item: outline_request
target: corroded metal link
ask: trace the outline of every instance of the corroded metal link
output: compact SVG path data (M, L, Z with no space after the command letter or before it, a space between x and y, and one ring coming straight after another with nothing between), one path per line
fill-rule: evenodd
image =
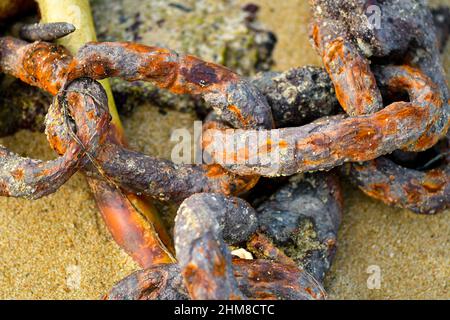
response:
M220 194L201 193L187 198L179 208L175 223L175 242L179 265L159 265L134 273L116 284L104 298L109 299L188 299L297 299L308 300L325 298L325 293L321 285L308 273L293 264L284 264L267 260L250 260L232 259L224 240L231 244L245 241L250 238L257 228L256 213L244 200L224 196Z
M216 64L203 61L193 56L178 54L170 50L131 43L89 43L82 47L70 65L67 77L68 83L76 78L86 76L96 79L101 79L109 77L119 77L129 81L141 80L151 82L157 86L178 94L186 94L201 95L208 104L226 121L235 127L244 128L272 128L274 124L270 108L262 94L249 82L227 68Z
M239 289L233 274L230 254L224 240L231 244L235 244L247 240L256 230L257 226L256 213L250 205L240 198L230 198L220 194L198 193L186 199L179 207L175 221L175 246L177 257L184 280L185 285L192 299L246 299Z
M179 264L187 290L193 299L240 299L244 298L257 299L322 299L325 295L323 288L311 275L292 264L281 264L266 260L254 260L250 261L235 259L231 262L231 256L222 239L231 244L236 244L248 240L257 229L256 212L245 201L238 198L226 197L220 194L211 194L203 193L192 196L184 201L180 207L175 222L175 243Z
M238 284L239 289L249 299L273 300L277 299L288 300L321 300L326 298L325 292L313 277L306 272L294 266L260 259L250 260L233 259L232 264L234 276ZM189 296L183 282L181 270L177 264L165 264L163 265L156 265L144 270L137 271L118 282L113 287L103 298L109 300L188 300Z
M178 166L171 162L144 155L124 148L108 141L104 143L96 156L99 165L104 168L104 172L100 172L93 164L85 167L86 172L95 177L103 179L105 175L116 183L133 192L140 192L153 197L180 202L189 196L197 192L221 192L227 194L239 194L248 190L257 182L258 177L240 177L227 171L216 165L207 166L185 165ZM32 85L37 86L53 94L57 94L66 80L68 65L73 59L63 47L43 42L38 42L31 44L10 37L0 38L0 65L1 71L11 74ZM61 125L58 130L54 129L49 141L52 146L58 153L63 154L70 138ZM230 77L238 77L226 69L217 66L218 72L231 73ZM61 114L54 113L47 116L56 121L61 118ZM264 106L266 100L262 97L262 104L257 106ZM200 60L195 60L197 64L201 64ZM228 99L225 94L222 100ZM136 165L130 167L131 162ZM256 97L261 96L258 92ZM183 84L179 84L180 89ZM245 126L245 122L240 125Z
M190 165L176 164L168 160L160 159L127 149L116 144L106 143L102 147L96 158L105 175L126 190L166 201L180 202L193 194L201 192L212 192L230 195L239 195L251 189L259 179L255 176L240 176L229 172L218 165ZM90 166L85 168L86 173L90 176L101 179L102 175L94 167Z
M439 147L440 167L422 171L403 167L388 158L382 157L372 161L363 163L352 163L342 169L349 177L354 184L360 188L363 192L372 197L381 200L387 204L408 209L416 213L427 214L433 214L450 207L450 165L449 138L447 137Z
M445 43L448 27L441 24L446 12L434 11L435 22L424 1L397 0L376 4L381 14L375 17L378 21L369 18L367 10L372 3L365 0L336 1L322 0L311 0L315 19L312 30L311 37L316 48L321 55L337 91L341 88L344 99L339 99L344 109L354 111L350 97L379 97L374 94L369 59L385 59L391 56L403 57L403 63L417 67L420 72L428 76L437 86L435 90L440 93L444 106L442 116L437 115L429 124L428 133L422 136L413 147L407 147L406 150L424 150L422 143L429 146L437 142L441 132L445 132L448 126L449 92L439 53ZM445 167L424 172L404 167L386 158L380 158L370 162L359 164L349 164L350 171L342 170L350 175L351 180L366 193L389 204L408 209L418 213L434 213L449 205L448 194L449 174ZM377 76L378 84L387 88L388 93L398 94L406 81L396 81L387 83L385 78ZM408 85L410 92L410 100L416 99L420 85L414 89L421 81L409 74ZM352 82L352 76L361 73L370 81ZM374 110L358 108L356 114L366 114ZM379 25L374 27L374 21ZM436 24L436 33L433 25Z
M189 296L184 285L181 271L178 264L158 264L145 269L134 272L116 283L103 298L105 300L188 300Z
M365 79L370 79L367 75L369 59L376 61L394 60L401 64L410 65L418 69L430 78L438 85L444 101L449 100L449 93L445 73L441 62L438 37L432 15L425 0L397 0L385 1L359 0L310 0L314 16L312 38L325 63L341 65L345 68L353 64L340 61L340 54L350 54L350 57L358 56L358 64L362 63L363 67L359 69L348 68L344 70L338 68L328 70L337 72L329 76L339 78L338 74L348 75L350 80L353 72L356 74L363 73ZM356 83L356 87L350 82L349 91L342 93L353 96L357 92L363 96L373 92L374 81ZM361 111L372 112L377 110L361 109L343 105L344 109L352 109ZM331 50L327 50L326 46L334 41L347 43L336 46L329 46ZM325 61L333 56L338 59L333 63L333 59ZM362 56L367 61L361 61ZM438 31L445 31L441 27ZM346 83L340 82L345 87ZM350 50L341 50L346 48Z
M106 95L102 95L103 91L98 87L92 85L93 81L86 78L82 78L71 84L64 93L67 99L67 111L78 128L75 138L69 137L61 156L54 160L42 161L21 157L9 151L4 147L0 148L0 194L4 196L21 197L34 199L39 198L54 192L63 184L86 162L86 153L95 155L106 134L110 117L106 105ZM59 117L57 123L48 118L46 125L49 139L53 139L52 131L57 127L66 129L64 117ZM59 101L55 100L48 113L60 113L66 106L60 105ZM98 103L91 103L92 96L96 97Z
M382 98L375 79L370 68L370 63L350 40L346 30L339 23L326 19L321 20L317 19L312 27L312 37L314 45L321 56L325 67L334 85L336 96L342 107L349 115L353 116L373 113L383 108Z
M11 75L33 86L37 86L55 96L65 83L68 65L72 61L72 57L68 51L63 47L58 45L44 42L38 42L30 43L11 37L0 38L0 71Z
M213 160L231 171L241 175L257 174L267 176L291 175L300 172L329 169L347 162L371 160L398 149L404 149L410 151L421 151L431 147L447 132L449 124L449 106L443 102L438 91L432 81L418 71L406 66L385 66L380 69L380 77L394 89L401 88L409 93L412 100L408 102L395 102L373 114L346 118L339 116L323 118L302 127L255 131L251 130L206 130L203 135L204 148ZM250 148L241 142L251 141L255 144ZM231 151L223 146L235 147ZM255 142L255 136L260 138Z

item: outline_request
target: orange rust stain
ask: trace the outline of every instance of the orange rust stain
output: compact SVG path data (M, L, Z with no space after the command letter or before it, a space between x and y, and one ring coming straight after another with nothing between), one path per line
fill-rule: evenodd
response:
M141 53L147 53L156 51L159 53L166 53L170 52L169 50L161 48L150 46L148 46L136 43L130 42L126 42L124 43L114 43L114 44L122 47L134 52Z
M220 165L216 164L212 164L212 165L205 166L207 171L206 172L206 176L210 178L219 178L223 176L226 172Z
M225 275L226 267L226 262L224 258L220 258L219 256L215 256L214 258L213 269L213 275L217 277L222 277Z
M366 188L361 188L365 193L372 197L383 201L386 202L386 200L391 201L392 201L391 197L389 196L390 192L390 186L387 184L378 183L380 184L372 184L370 185Z
M315 299L317 299L317 296L314 292L310 287L306 287L305 290L305 291Z
M279 148L282 148L283 149L288 147L288 143L284 140L280 140L279 143Z
M435 193L441 191L446 185L446 184L450 182L446 174L441 170L430 170L425 176L425 177L424 181L422 185L427 191L431 193Z
M66 144L62 141L60 140L58 136L54 135L47 135L47 140L52 148L54 150L60 155L64 154L66 152L67 148Z
M87 112L87 117L91 120L95 118L95 111L93 110L91 110Z
M12 171L11 170L11 175L17 180L21 180L24 176L24 169L20 168L18 168L16 169Z
M94 73L95 74L100 76L104 76L106 73L105 67L104 67L103 63L99 62L97 63L93 63L93 66L92 64L91 68Z
M232 113L234 113L239 120L243 125L248 125L250 121L250 119L244 117L238 107L234 105L229 105L228 108Z
M314 24L312 28L312 38L314 43L316 47L320 48L320 30L318 25L316 24Z
M419 203L424 195L420 187L416 182L417 181L411 181L411 182L401 188L405 191L408 201L408 202L413 203Z

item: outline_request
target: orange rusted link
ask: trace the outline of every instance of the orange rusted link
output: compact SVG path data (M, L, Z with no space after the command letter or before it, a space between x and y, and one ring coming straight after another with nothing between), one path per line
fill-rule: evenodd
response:
M378 3L375 9L379 10L377 17L368 17L368 6L373 3L363 0L337 1L311 0L314 11L315 21L312 34L312 38L322 56L325 65L343 66L342 69L326 68L336 87L343 85L344 95L373 96L373 91L368 87L355 84L351 81L346 84L346 78L351 80L351 75L361 72L365 74L371 70L367 68L372 58L385 59L391 56L403 57L403 63L416 67L436 84L434 91L439 92L444 104L442 117L436 114L434 120L429 122L428 134L423 135L415 145L405 149L421 151L427 148L421 144L431 147L441 136L438 132L444 132L448 126L448 88L439 53L445 42L448 26L439 26L439 18L435 18L437 32L434 32L432 16L425 3L420 1L400 0ZM370 162L361 164L348 164L351 169L348 173L352 181L368 194L389 204L409 209L418 213L434 213L448 206L448 174L444 168L423 172L401 166L386 158L380 158ZM399 94L405 84L409 88L410 100L417 99L423 81L412 71L402 79L396 78L391 81L378 77L379 85L386 87L389 93ZM343 52L336 58L333 46L326 47L331 39L345 39L349 49ZM357 56L359 61L363 60L360 70L353 70L349 64L341 63L342 58L352 60L351 56ZM359 110L358 115L370 113L370 110ZM343 105L344 109L348 110L348 106ZM340 78L341 73L346 76ZM435 11L435 15L440 13Z
M102 91L97 87L91 87L92 80L84 78L72 83L63 94L67 97L67 106L62 106L56 101L50 108L49 113L59 112L63 109L67 109L78 128L76 139L67 136L67 142L61 156L54 160L48 161L41 161L20 157L1 146L0 167L0 195L5 196L22 197L35 199L53 193L75 173L86 161L86 153L95 155L106 134L110 117L106 105L106 96L101 95ZM53 138L54 128L61 126L65 118L60 116L58 122L54 122L49 119L46 124L49 139ZM89 92L101 99L105 100L92 102L90 96L81 94L89 88Z
M240 291L234 277L231 262L231 255L224 240L231 244L236 244L246 240L256 231L257 226L256 213L251 206L242 199L227 197L221 194L207 193L198 193L186 199L179 208L176 216L174 232L175 238L175 246L177 257L187 290L192 299L246 299Z
M0 71L14 76L31 85L36 86L54 95L56 95L63 85L66 77L68 64L72 61L72 56L64 47L49 43L41 42L28 43L22 40L10 37L0 38Z
M418 170L404 167L395 163L393 160L383 157L377 159L369 162L361 163L352 163L341 169L345 174L349 176L350 180L365 193L372 197L394 206L408 209L416 213L425 214L434 214L450 207L450 164L449 139L448 137L433 148L438 150L438 162L439 166L426 170Z
M101 79L109 77L120 77L130 81L141 80L151 82L158 86L179 94L187 94L200 95L220 114L223 119L235 127L244 128L272 128L274 124L270 108L261 93L249 82L230 70L222 66L202 61L198 58L187 55L181 55L166 49L130 43L90 43L81 48L77 56L73 59L63 47L44 42L37 42L29 44L21 40L9 37L0 38L0 52L2 56L0 63L0 67L3 72L8 73L32 85L37 86L55 95L64 83L68 84L75 79L81 77L89 77L95 79Z
M96 159L100 154L97 149L97 153L92 153L82 168L85 173L88 167L97 172L102 179L88 179L89 184L92 189L101 213L116 242L144 268L148 267L155 263L170 263L175 261L170 252L170 241L159 227L161 238L155 237L157 224L153 221L149 222L143 214L147 210L141 210L133 200L136 196L129 194L119 189L117 185L104 173ZM65 153L69 138L60 108L50 109L47 116L48 122L53 123L51 127L47 128L47 134L50 145L60 154ZM94 80L87 78L81 78L89 80L89 85L84 88L82 92L90 99L90 103L100 103L107 111L107 97L101 85ZM87 118L93 117L92 108L88 102L86 108L78 111L79 113L87 116ZM103 139L101 149L103 149L103 145L114 139L109 132ZM104 124L102 130L106 130L110 127ZM63 96L58 96L57 99L63 100ZM85 126L84 122L78 125ZM93 92L92 88L98 90Z
M196 192L204 191L213 192L222 192L228 194L238 194L251 188L257 181L257 177L238 177L234 174L230 174L216 165L210 166L177 166L172 163L150 157L130 151L120 146L115 139L109 139L103 148L104 152L99 154L99 160L109 176L130 191L141 192L154 197L179 201ZM13 75L32 85L37 86L54 94L60 89L67 76L67 66L71 59L70 55L61 47L43 42L31 44L9 37L0 39L0 48L1 52L0 65L2 71ZM213 84L203 87L197 85L195 90L203 90L208 97L216 97L217 103L227 105L229 101L239 100L245 108L250 107L251 114L266 114L256 119L267 119L267 113L272 124L270 109L264 97L254 88L243 80L239 80L238 76L225 68L203 62L190 56L191 67L198 71L202 70L212 77L206 70L217 73L217 79L238 79L228 89L231 93L219 91L218 86L228 86L224 83ZM113 51L118 50L125 50L122 54L128 54L128 58L138 59L136 63L140 62L144 63L149 47L127 44L107 44L106 48L111 47ZM124 163L119 161L123 155L136 157L136 164L148 169L139 181L134 181L136 170L131 173ZM50 141L60 154L59 146L67 144L66 137L60 134L60 141ZM240 118L238 126L245 126L258 127L257 120L248 122ZM89 48L102 48L101 44L92 44L85 47L91 52ZM85 168L94 175L100 176L96 169ZM165 54L170 51L161 49L162 60ZM130 75L120 74L127 79L131 80ZM71 64L76 70L77 61ZM242 89L242 94L233 95ZM84 57L83 48L79 54ZM188 84L185 90L191 90ZM149 62L153 61L150 54ZM157 61L165 64L156 57ZM175 176L179 180L172 180ZM192 179L188 176L193 173ZM130 48L139 51L134 52ZM95 59L92 63L96 65Z
M235 244L248 240L257 228L256 213L244 200L237 198L232 198L217 194L200 193L192 196L184 201L180 207L175 222L175 245L180 268L187 291L192 299L320 299L325 297L323 288L311 275L300 269L287 259L288 265L266 260L248 260L235 259L231 260L231 256L224 242Z
M258 177L252 176L240 176L229 172L218 165L178 165L168 160L160 159L127 149L121 146L106 142L102 147L96 159L106 175L123 188L131 192L139 193L162 200L179 202L196 193L203 192L215 192L230 195L239 195L251 189L258 182ZM95 167L85 167L86 172L91 176L101 179L102 175L97 172Z
M433 17L425 1L409 0L374 1L370 0L310 0L314 15L314 19L311 37L323 59L325 65L332 64L328 71L335 85L350 89L342 92L344 96L354 96L359 94L362 98L373 93L373 82L368 74L369 59L376 61L396 61L400 63L413 66L429 77L438 87L444 101L449 100L449 93L445 73L441 62L438 37L435 28ZM355 108L355 106L343 104L344 109L367 111L358 114L376 111L365 108ZM369 82L352 80L360 73ZM349 85L345 85L345 78L349 80ZM361 65L360 69L352 67ZM355 65L352 61L359 61ZM353 102L349 98L347 102Z
M267 130L206 130L203 134L203 147L213 160L231 171L241 175L259 174L265 176L289 175L300 172L329 169L347 162L371 160L398 149L410 151L421 151L430 148L447 132L449 125L449 105L442 101L439 91L429 78L418 71L406 66L384 66L379 70L380 79L393 90L400 89L406 90L410 96L410 102L395 102L373 114L346 118L339 116L323 118L302 127ZM243 142L252 141L251 149Z
M165 232L161 232L161 240L151 235L155 235L154 225L145 220L137 205L144 205L140 202L130 200L135 195L128 195L109 181L100 180L88 181L93 189L101 212L113 236L120 246L127 252L143 267L147 267L156 262L173 263L174 259L166 247L170 248L170 241L166 241ZM0 67L2 71L13 75L32 85L37 86L55 95L61 89L67 73L67 67L72 59L70 55L63 47L43 42L38 42L31 44L12 38L0 38ZM66 127L61 108L50 108L47 120L53 125L47 128L47 135L50 145L60 154L64 154L71 140ZM90 80L90 86L83 88L86 99L91 99L94 105L86 104L84 109L77 110L77 117L84 115L87 119L96 118L93 108L97 102L107 111L107 99L104 91L99 84ZM104 123L100 129L109 131L98 145L113 141L120 144L121 138L113 135L113 128ZM84 162L84 167L93 166L96 173L98 169L92 163L93 159L99 154L91 152L89 160ZM65 92L72 87L69 85L67 89L61 92L57 99L64 101ZM76 130L85 130L86 123L79 122ZM60 185L54 184L49 187L47 192L53 191ZM109 112L105 112L109 121ZM90 147L89 141L84 141ZM98 91L93 92L91 87ZM102 179L106 178L100 173ZM164 243L158 243L164 239ZM158 231L162 231L160 227Z
M201 95L209 105L213 107L221 117L235 127L246 128L273 128L273 120L270 109L264 97L247 81L227 68L216 64L203 61L193 56L178 54L170 50L131 43L89 43L80 49L70 66L67 78L68 83L76 78L85 76L97 79L101 79L109 77L119 77L129 81L143 80L154 83L158 87L167 89L178 94L186 94Z
M312 27L312 37L314 45L321 56L325 67L334 85L337 99L345 111L352 116L363 114L369 114L381 110L383 106L381 95L374 77L370 68L370 63L350 40L344 28L337 23L330 20L317 20Z
M306 272L294 266L260 259L251 260L232 259L233 273L237 281L240 291L244 293L248 299L274 300L278 299L285 300L321 300L326 298L326 293L313 277ZM137 271L118 282L113 287L103 298L109 300L186 300L190 298L184 285L181 270L177 264L166 264L164 265L155 265L147 269Z

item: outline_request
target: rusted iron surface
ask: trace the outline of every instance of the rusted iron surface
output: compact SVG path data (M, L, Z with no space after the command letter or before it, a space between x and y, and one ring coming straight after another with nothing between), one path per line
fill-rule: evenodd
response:
M196 193L203 192L216 192L231 195L238 195L252 188L259 178L252 176L240 176L229 172L218 165L190 165L176 164L171 161L157 158L133 151L114 144L105 143L102 147L97 159L106 174L114 181L125 189L137 193L141 193L161 200L179 202ZM91 177L102 178L93 166L85 169Z
M208 104L226 121L235 127L250 128L273 128L273 119L267 101L250 83L225 67L203 61L193 56L178 54L170 50L131 43L90 43L81 48L77 55L70 65L67 78L68 82L79 77L86 76L96 79L101 79L109 77L119 77L128 81L134 81L141 80L151 82L157 86L178 94L184 94L201 95Z
M60 116L56 120L50 116L47 120L47 133L50 141L53 137L53 130L58 130L68 121L69 113L78 129L75 136L69 136L67 132L69 128L65 127L65 133L68 137L68 142L65 146L62 155L54 160L42 161L21 157L9 151L5 147L1 147L0 195L6 196L21 197L35 199L53 193L77 171L86 161L86 154L95 155L105 135L110 116L106 107L106 97L98 86L92 86L92 80L83 77L70 85L65 92L67 103L62 106L56 99L48 111L50 115L66 111L68 115ZM91 101L91 96L96 96L97 101Z
M188 300L189 296L184 285L180 269L177 264L157 264L152 267L134 272L114 285L110 291L102 298L106 300Z
M320 284L308 273L295 266L272 262L260 259L252 260L232 259L233 274L236 279L240 291L244 293L248 299L273 300L277 299L288 300L321 300L326 298L326 293ZM137 271L117 283L113 287L103 298L109 300L186 300L190 298L184 285L181 271L177 264L165 264L163 265L156 265L144 270Z
M0 40L0 71L11 75L33 86L37 86L53 95L56 95L65 81L68 65L72 60L70 53L63 47L58 45L44 42L38 42L30 43L11 37L2 37Z
M421 168L416 169L404 167L385 157L382 157L372 161L363 163L352 163L342 168L354 184L358 186L363 192L374 198L381 200L387 204L408 209L416 213L427 214L434 214L450 206L450 158L448 137L434 147L437 155L433 158L435 161Z
M409 93L411 102L395 102L373 114L345 118L341 116L325 117L302 127L275 129L269 131L239 130L206 130L203 134L203 141L205 149L214 161L222 165L231 171L241 175L257 174L267 176L291 175L300 172L329 169L347 162L371 160L400 148L409 151L421 151L429 148L445 135L449 125L449 105L443 102L435 85L428 78L418 71L406 66L383 66L378 72L380 79L391 90L405 90ZM229 151L222 147L229 145L240 146L242 141L252 141L253 136L265 134L267 139L259 139L252 147Z
M254 177L239 177L224 170L217 165L207 166L182 165L178 166L169 161L161 160L128 150L117 144L106 142L98 156L98 160L104 169L106 174L126 189L136 192L141 192L151 196L169 200L180 201L196 192L222 192L228 194L238 194L251 188L258 179ZM30 44L13 38L1 38L0 43L0 49L2 53L0 64L2 71L13 75L28 83L39 87L55 95L60 90L67 74L68 65L72 58L62 47L42 42ZM218 73L223 72L225 77L238 77L226 69L218 66ZM65 145L67 137L61 136L59 142L53 144ZM85 169L95 176L101 176L95 168L91 169ZM221 97L222 101L232 99L226 94L216 94ZM266 102L261 102L263 105L253 104L252 108L265 108ZM247 102L253 97L251 92L256 90L250 89L248 97L242 101ZM253 125L240 118L240 126ZM202 90L201 86L197 84L197 90ZM257 96L266 101L258 92ZM130 162L134 162L135 166L130 166ZM207 64L197 61L196 64ZM187 84L187 90L191 90ZM142 50L147 50L145 46ZM211 70L215 70L213 65ZM128 76L123 76L128 80Z
M241 292L251 299L272 300L322 300L326 298L326 294L320 283L307 272L292 265L287 265L260 259L254 260L249 260L235 259L233 262L234 274L238 282Z
M424 141L428 148L435 144L441 135L435 136L436 132L446 132L448 128L448 106L449 92L439 52L444 47L448 34L448 8L428 9L425 1L402 1L376 2L359 0L348 1L311 0L315 19L312 30L312 40L321 55L336 89L340 103L346 111L353 115L373 113L374 110L361 108L351 97L376 97L379 102L379 96L374 95L374 85L370 61L380 62L389 58L415 67L430 78L436 85L435 91L441 95L444 113L429 122L428 134L421 137L416 143L417 148L408 147L403 149L410 151L421 151L426 148L420 144ZM350 170L342 170L348 173L353 181L366 193L389 204L409 209L418 213L434 213L448 206L448 188L449 176L445 168L422 172L402 166L386 158L380 158L370 162L361 164L348 164ZM398 79L397 84L377 75L378 86L385 87L385 96L394 97L403 91L398 86L402 81ZM395 151L393 156L398 159L413 161L417 155ZM413 88L414 84L409 83L409 99L413 102L417 97L421 88ZM357 83L351 79L361 71L368 80ZM375 76L381 68L374 68ZM378 13L373 10L380 10L377 16L369 16ZM428 185L435 186L428 189ZM411 73L410 79L414 78Z
M299 265L313 275L315 279L322 281L332 262L336 250L337 238L337 233L341 220L343 208L341 189L337 176L332 173L314 173L294 176L283 186L257 208L259 225L259 229L268 236L294 260Z
M351 163L348 174L364 192L389 204L407 208L419 213L434 213L449 205L448 139L439 152L440 157L421 168L407 168L391 159L397 158L414 162L419 156L401 152L420 152L431 148L446 135L450 124L449 117L448 89L439 56L438 39L433 29L432 16L422 1L402 1L376 2L383 11L381 28L371 28L366 9L373 1L354 0L346 1L311 0L314 10L313 41L324 62L329 77L319 68L298 68L282 74L266 73L250 81L221 66L166 49L130 43L88 43L73 57L62 47L44 42L27 43L10 37L0 38L0 70L57 96L47 116L46 129L49 143L62 156L51 162L36 162L1 150L0 194L35 198L53 192L77 170L81 169L89 176L104 218L116 241L146 270L138 272L118 283L105 299L175 299L324 299L325 295L321 283L335 255L337 234L342 212L342 197L338 181L332 173L297 174L309 171L328 170L345 163L372 160L363 164ZM204 165L180 165L126 149L110 130L106 94L96 80L117 76L127 81L146 81L174 93L201 96L216 113L206 118L202 143L212 162ZM175 246L177 262L166 245L170 237L153 237L159 224L149 223L131 199L133 194L142 194L167 201L181 202L175 222ZM228 196L244 193L253 187L261 175L270 177L296 174L289 181L254 210L246 201ZM232 259L228 245L244 245L261 260ZM347 114L336 115L338 101ZM128 215L115 215L116 211L126 211ZM394 19L394 14L400 15L401 24ZM395 152L391 158L377 158Z
M57 39L61 38L75 31L75 26L69 23L63 22L57 22L53 23L40 23L24 25L20 28L19 37L24 40L31 41L53 41Z
M178 210L175 222L175 246L177 257L184 280L185 285L192 299L246 299L239 289L233 274L231 262L231 255L224 241L234 244L247 240L256 230L257 224L255 211L244 200L237 198L230 198L220 194L198 193L188 198L183 202Z
M341 105L348 114L352 116L363 114L372 113L378 111L383 107L381 95L379 91L374 77L370 69L370 63L351 41L344 27L330 19L322 19L316 18L315 22L312 27L312 36L313 42L318 52L321 56L325 67L333 82L335 89L337 98ZM352 90L358 87L358 90Z
M399 63L409 65L420 70L439 86L443 100L447 101L449 97L445 74L441 61L436 33L432 14L427 6L427 2L422 0L402 0L382 1L360 0L310 0L314 15L314 20L312 30L312 39L319 51L336 87L342 87L342 96L337 88L338 98L344 109L358 111L351 115L375 112L376 108L364 108L364 105L356 103L359 96L366 97L374 93L376 86L374 79L370 76L369 59L376 60L390 59ZM380 108L380 95L372 95L369 99L379 100L375 107ZM351 78L359 73L364 81L355 80ZM348 84L345 83L347 77Z

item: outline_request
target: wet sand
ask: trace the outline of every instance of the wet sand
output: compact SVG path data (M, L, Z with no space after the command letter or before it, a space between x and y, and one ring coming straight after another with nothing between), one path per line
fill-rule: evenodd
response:
M0 299L97 299L109 289L112 284L137 269L137 265L114 243L98 213L88 187L82 175L78 173L56 193L43 199L32 201L0 197ZM450 299L450 211L434 216L418 216L404 210L393 209L367 197L357 190L345 185L345 211L339 237L339 247L335 262L326 280L326 287L332 299L390 299L395 298L416 299ZM261 20L277 33L279 41L275 52L276 70L285 70L291 67L308 64L320 65L320 60L309 45L307 34L308 9L306 0L287 0L283 1L253 0L261 6ZM133 148L154 155L168 158L173 144L169 141L171 129L192 126L193 118L187 114L172 112L164 115L150 105L142 105L128 118L124 119L125 128ZM1 143L22 154L36 158L47 159L54 157L43 134L21 131L13 136L0 139ZM380 289L367 289L367 268L373 265L380 267L382 279ZM447 75L450 70L450 45L445 52ZM442 0L433 2L450 4L450 0Z

